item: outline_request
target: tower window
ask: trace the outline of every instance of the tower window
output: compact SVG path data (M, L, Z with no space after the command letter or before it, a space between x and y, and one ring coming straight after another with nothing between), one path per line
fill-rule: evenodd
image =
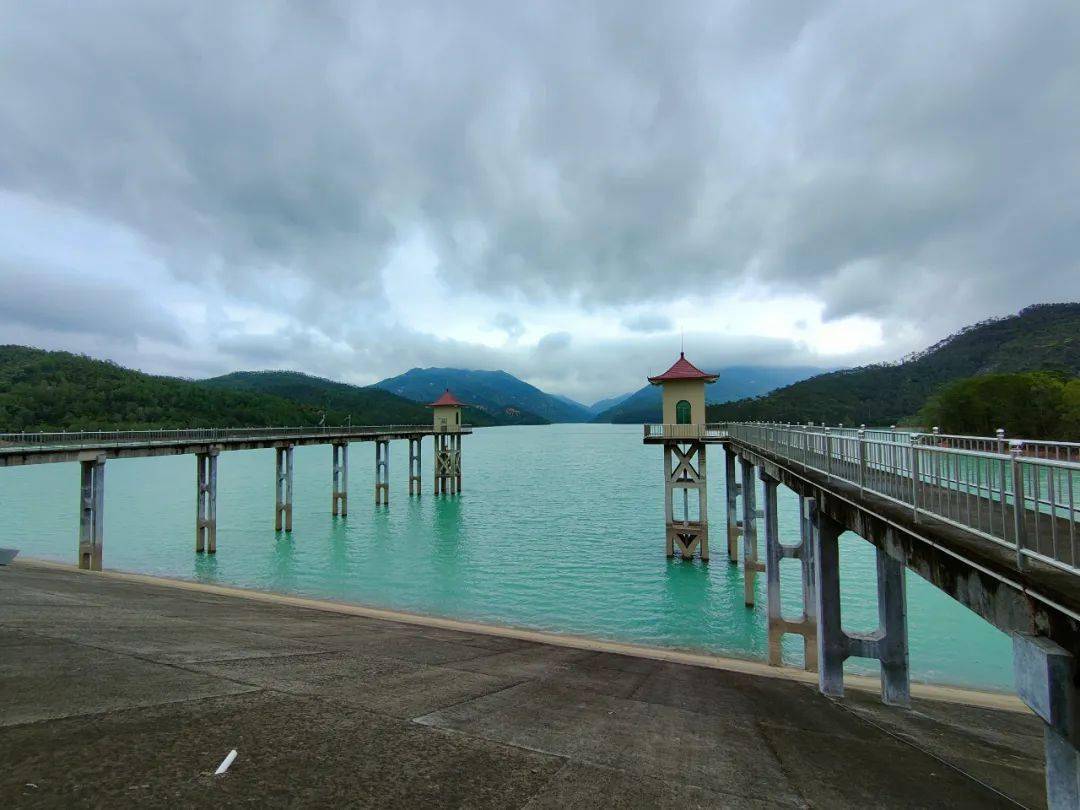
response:
M677 424L691 424L691 404L686 400L680 400L675 407Z

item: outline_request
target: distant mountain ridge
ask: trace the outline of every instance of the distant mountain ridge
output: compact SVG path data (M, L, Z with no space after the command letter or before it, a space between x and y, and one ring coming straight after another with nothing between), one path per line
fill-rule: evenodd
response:
M765 396L753 397L708 407L710 421L748 421L752 420L887 425L913 418L930 396L949 383L967 377L1004 372L1061 371L1073 375L1080 373L1080 302L1032 305L1015 315L974 323L897 363L872 365L822 374L779 389Z
M530 415L542 422L588 422L591 418L589 411L579 403L544 392L504 371L490 371L447 368L413 368L403 374L380 381L376 386L403 397L420 402L432 401L447 388L451 389L459 399L489 413L504 413L508 410Z
M707 400L711 403L722 402L768 392L776 388L821 372L820 368L803 366L785 367L745 366L733 366L715 370L719 377L717 382L706 387ZM661 418L662 400L661 388L646 383L642 388L594 416L594 422L633 423L659 422Z

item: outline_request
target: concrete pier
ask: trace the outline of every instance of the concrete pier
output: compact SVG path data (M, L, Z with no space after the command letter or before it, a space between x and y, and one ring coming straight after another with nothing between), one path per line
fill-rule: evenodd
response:
M332 444L332 516L346 517L348 513L348 441L337 441Z
M677 552L682 559L691 559L696 551L704 562L709 560L707 494L707 465L705 444L698 442L672 442L664 443L666 556L672 558ZM681 502L680 514L675 516L673 502ZM696 505L696 514L691 504L692 500Z
M292 532L293 496L293 454L294 448L292 444L283 444L275 448L276 467L275 476L276 484L275 531Z
M870 633L847 633L842 626L840 590L839 539L844 527L815 507L814 548L817 588L819 685L822 694L837 697L844 693L843 662L849 657L877 658L881 667L881 698L886 705L909 706L910 700L905 569L903 563L891 556L883 548L875 548L876 557L879 627Z
M737 457L734 451L728 446L724 446L725 468L725 497L726 513L727 557L730 564L736 565L739 559L738 542L741 535L741 527L737 515L737 499L740 492L740 485L737 479L736 467Z
M802 635L804 647L804 668L809 671L817 671L816 580L814 570L813 544L808 533L812 528L805 514L807 499L799 497L800 544L796 545L781 544L777 508L777 489L780 482L762 469L760 473L764 491L768 634L768 661L771 666L782 666L782 638L785 633ZM800 560L802 601L801 613L796 619L784 619L781 602L781 562L784 558Z
M740 461L742 480L741 478L742 512L741 528L743 543L744 603L748 608L755 605L756 574L766 570L758 555L757 522L759 515L756 502L756 484L754 478L754 464L744 457Z
M79 542L78 564L81 569L100 571L102 567L102 559L104 508L105 455L96 453L88 453L85 458L80 457L80 471L81 475L80 496Z
M461 489L461 466L460 433L438 433L434 434L435 444L435 470L434 474L435 494L452 495L458 494Z
M213 447L196 454L197 480L196 503L196 540L195 547L196 553L216 553L217 481L217 471L219 450Z
M409 496L421 496L421 438L414 439L410 438L408 442L409 468L408 478L409 484Z
M378 439L375 443L375 486L374 493L376 505L389 505L389 441Z

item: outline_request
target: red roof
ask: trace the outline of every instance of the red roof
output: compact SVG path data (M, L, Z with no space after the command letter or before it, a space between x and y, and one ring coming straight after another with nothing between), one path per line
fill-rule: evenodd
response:
M707 383L712 383L718 379L718 375L703 372L685 359L685 355L681 351L680 358L668 370L661 375L649 377L648 381L655 385L668 381L689 380L702 380Z
M464 403L460 402L450 391L449 389L446 389L442 395L435 401L429 404L430 407L443 406L451 406L464 407Z

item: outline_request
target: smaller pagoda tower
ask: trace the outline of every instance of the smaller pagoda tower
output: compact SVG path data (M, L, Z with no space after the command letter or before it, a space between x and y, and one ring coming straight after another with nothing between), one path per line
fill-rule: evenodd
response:
M682 351L678 360L663 374L647 378L650 383L662 387L663 411L662 441L664 449L666 552L669 559L678 552L683 559L690 559L697 550L703 562L709 560L707 501L706 449L704 441L706 419L705 414L705 386L716 381L719 375L705 373L689 362ZM680 514L676 514L675 501L681 502Z
M442 395L429 406L433 408L435 450L435 465L434 480L435 494L458 494L461 490L461 410L464 405L447 388Z

